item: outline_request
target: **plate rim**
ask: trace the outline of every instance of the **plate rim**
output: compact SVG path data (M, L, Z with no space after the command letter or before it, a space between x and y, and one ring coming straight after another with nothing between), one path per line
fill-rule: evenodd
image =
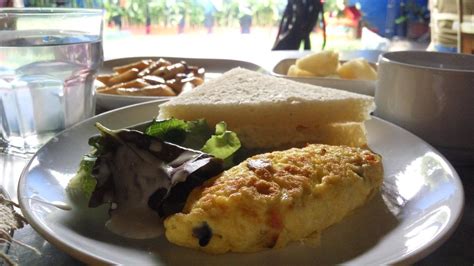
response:
M459 190L458 195L461 200L455 205L453 211L456 215L449 219L444 230L431 239L431 241L425 243L422 248L418 248L392 261L386 263L395 264L411 264L425 257L434 251L447 241L456 230L463 216L463 212L465 203L465 194L461 179L453 165L437 149L414 134L390 122L375 116L371 116L371 119L379 123L393 127L410 135L436 153L447 165L453 176L452 181ZM29 208L24 207L29 206L23 196L23 190L26 189L26 179L30 168L34 160L42 149L48 145L47 143L33 156L21 172L17 191L18 195L18 199L23 214L31 226L46 240L64 252L81 261L92 264L101 263L109 264L114 262L89 252L81 247L75 246L51 235L37 221L33 211ZM73 130L92 120L97 120L117 113L126 112L130 109L138 108L142 107L147 108L152 105L156 107L165 102L165 100L157 100L149 102L140 103L119 108L105 112L91 118L85 120L64 131L60 132L57 136Z

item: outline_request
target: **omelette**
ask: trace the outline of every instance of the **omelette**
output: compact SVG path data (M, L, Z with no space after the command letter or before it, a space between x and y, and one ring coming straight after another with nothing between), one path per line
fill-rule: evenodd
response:
M367 149L343 146L335 146L320 144L312 144L305 147L256 155L247 159L238 165L205 182L202 186L195 188L188 197L183 211L170 216L164 222L166 236L169 241L178 245L198 249L209 253L244 252L256 252L264 249L285 247L289 242L314 238L320 234L322 230L340 221L352 211L367 202L380 188L383 178L383 170L381 157Z

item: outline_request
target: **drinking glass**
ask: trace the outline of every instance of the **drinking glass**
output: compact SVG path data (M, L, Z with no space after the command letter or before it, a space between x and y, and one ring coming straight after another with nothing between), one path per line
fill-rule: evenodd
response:
M0 152L23 154L31 154L60 131L94 115L95 105L93 83L97 71L103 61L102 41L103 11L98 9L46 8L5 8L0 10Z

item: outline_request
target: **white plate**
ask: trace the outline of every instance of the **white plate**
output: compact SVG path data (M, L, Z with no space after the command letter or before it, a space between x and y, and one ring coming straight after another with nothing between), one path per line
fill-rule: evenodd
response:
M283 60L279 62L274 66L272 74L275 76L284 78L304 83L338 89L362 94L372 96L374 96L375 92L375 81L367 80L352 80L342 79L327 77L291 77L287 76L288 70L291 65L295 64L296 58L289 58ZM377 65L370 63L374 68Z
M158 114L158 102L151 102L117 110L97 116L63 132L41 149L33 158L22 174L19 185L19 200L24 214L33 227L50 242L66 252L87 263L106 263L132 265L162 264L177 265L242 265L303 265L348 263L358 265L372 265L415 262L434 250L451 235L460 219L464 197L462 185L455 170L437 151L414 135L385 121L375 118L367 122L367 126L370 148L382 155L385 170L383 191L370 202L339 223L323 232L320 247L310 247L295 243L285 248L250 254L211 255L173 245L163 237L150 240L129 240L112 234L105 229L106 209L64 211L37 200L69 202L64 192L64 188L77 169L81 156L90 150L86 142L90 135L98 134L93 125L97 120L110 128L121 128L153 119Z
M177 63L184 60L190 65L204 67L206 71L206 79L210 79L216 77L232 68L239 67L245 68L251 70L264 72L263 68L259 66L249 62L235 60L223 59L190 58L162 57L150 56L152 57L134 57L114 59L105 61L102 67L99 71L100 74L106 74L113 73L113 67L120 66L128 64L145 59L157 60L161 58L165 59L173 63ZM137 96L115 95L100 93L96 93L96 102L98 107L102 110L110 110L134 104L146 102L161 99L168 99L171 97L145 96Z

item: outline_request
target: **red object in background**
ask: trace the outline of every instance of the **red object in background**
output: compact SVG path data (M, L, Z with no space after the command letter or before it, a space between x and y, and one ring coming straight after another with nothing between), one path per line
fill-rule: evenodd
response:
M362 14L359 9L358 9L354 6L346 6L343 11L344 14L346 18L356 21L358 21L361 19L362 15Z
M14 5L13 6L13 1L11 0L0 0L0 7L13 7Z
M354 6L346 6L343 11L345 17L350 20L352 25L351 26L356 29L356 38L360 38L361 36L361 31L362 27L361 26L362 14L360 10Z

